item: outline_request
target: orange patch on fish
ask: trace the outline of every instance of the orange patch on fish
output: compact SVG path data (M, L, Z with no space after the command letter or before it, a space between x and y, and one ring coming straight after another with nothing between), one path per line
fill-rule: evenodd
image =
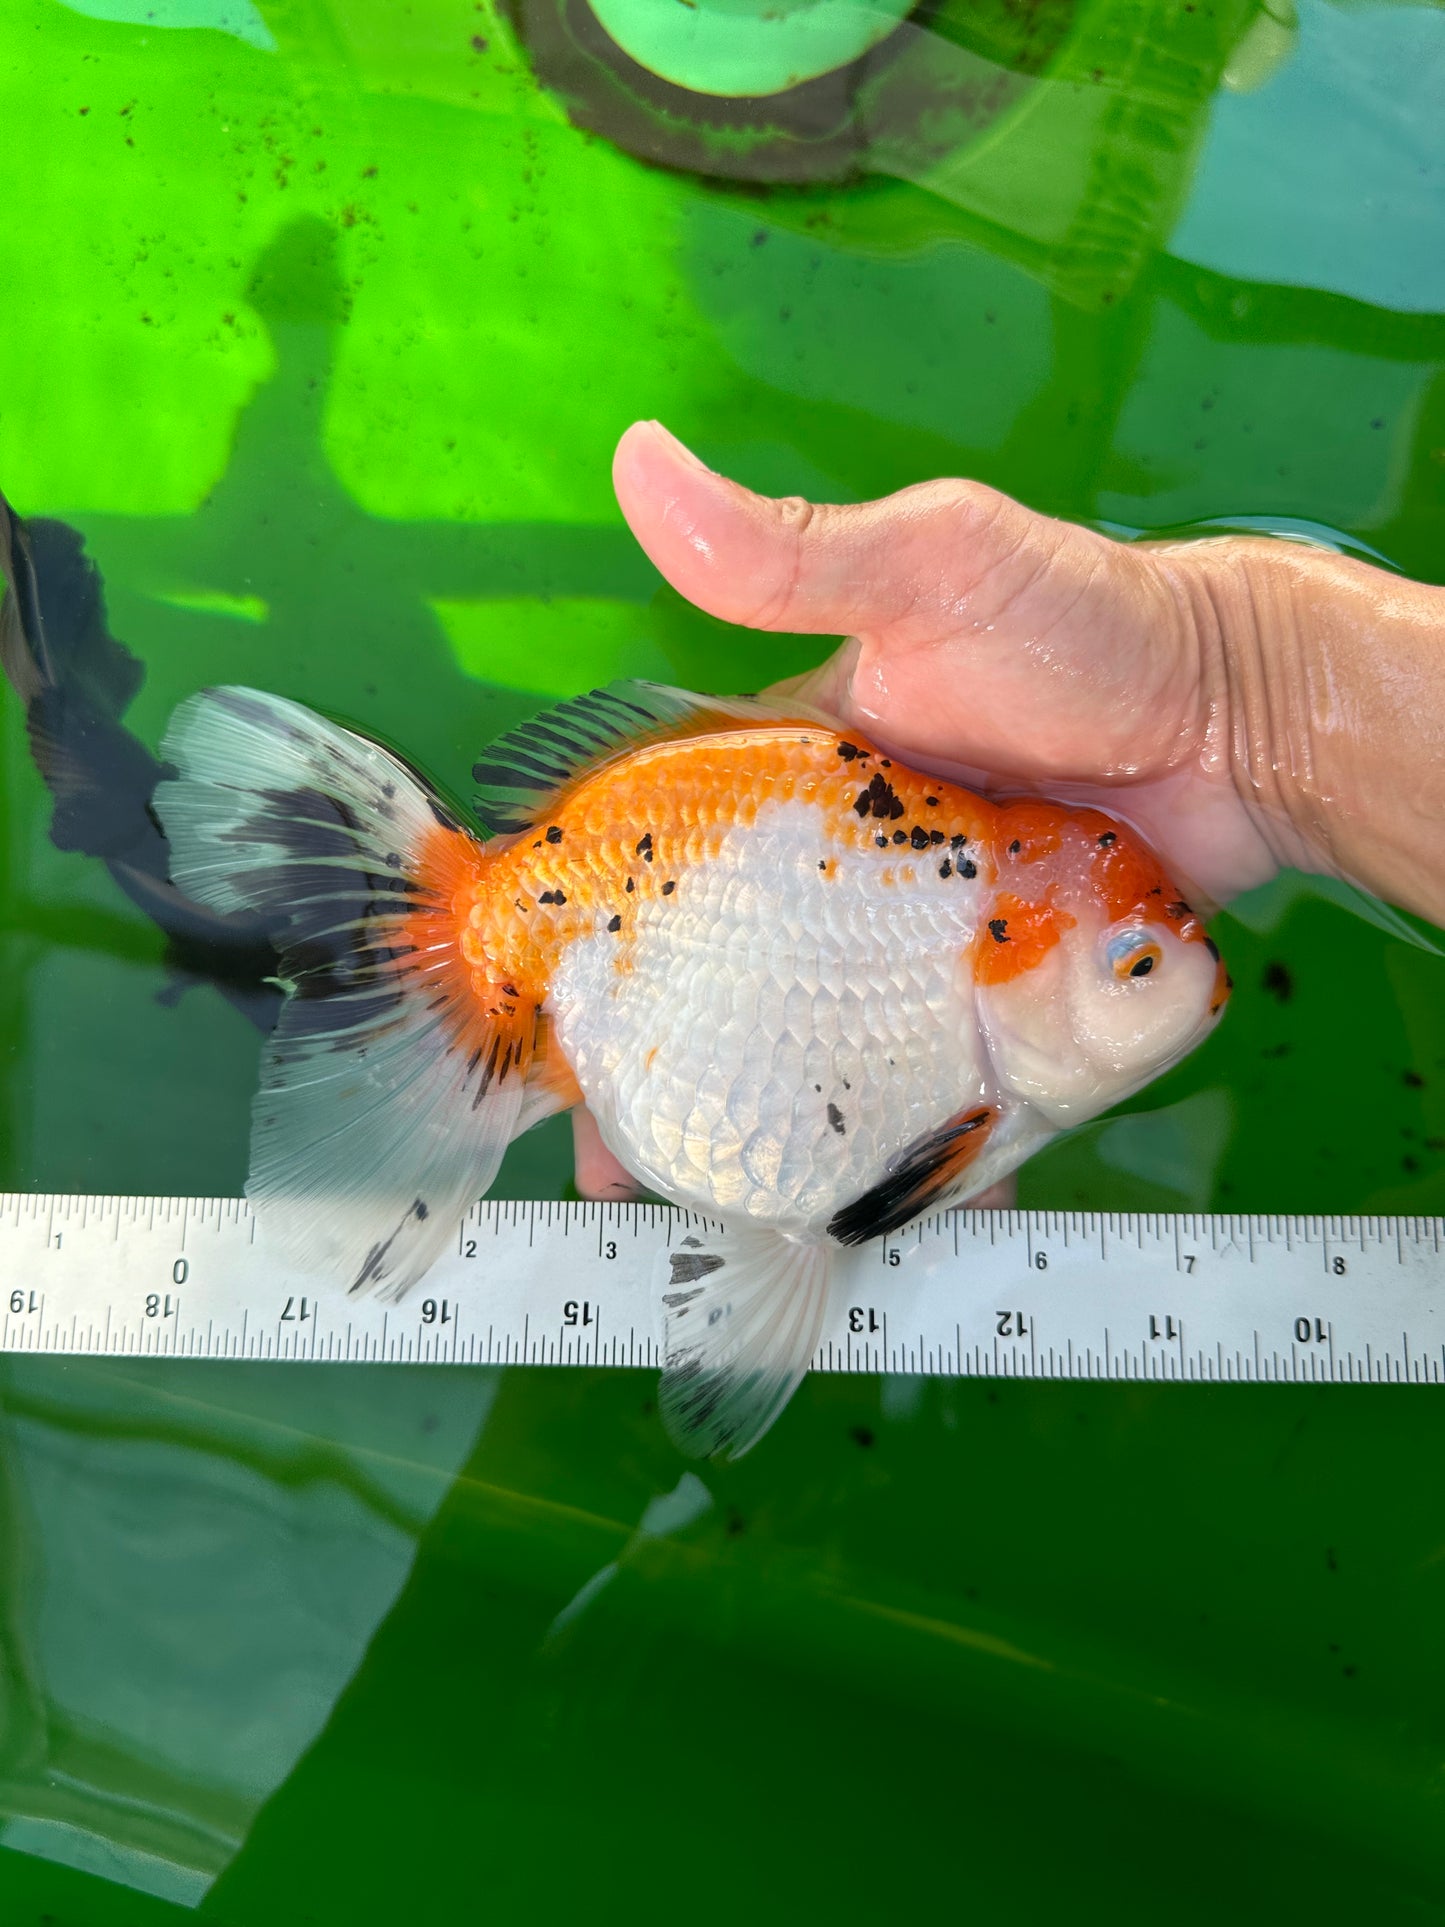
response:
M991 985L1004 983L1035 967L1059 941L1065 931L1074 927L1076 918L1048 901L1028 902L1006 891L992 902L988 922L980 933L975 954L975 976L980 983Z
M543 834L531 830L487 846L483 870L461 886L471 956L477 968L504 969L536 995L543 995L564 947L598 923L618 939L617 968L627 971L634 920L642 907L674 894L682 877L716 856L727 833L751 826L769 805L801 801L819 811L820 867L832 877L839 860L830 850L893 849L965 861L962 844L981 845L997 813L988 803L953 785L897 767L859 736L843 737L819 725L783 723L751 728L723 727L713 736L655 741L590 771L548 803ZM912 885L918 872L909 864L901 880Z
M996 831L1001 857L1024 864L1030 864L1057 853L1062 847L1064 832L1071 822L1071 814L1059 805L1031 799L1009 804L1000 811Z

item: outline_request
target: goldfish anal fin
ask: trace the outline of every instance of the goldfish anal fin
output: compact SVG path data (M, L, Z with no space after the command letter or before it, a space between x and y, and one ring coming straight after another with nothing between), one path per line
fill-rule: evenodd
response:
M882 1179L856 1200L843 1208L829 1221L828 1232L841 1243L851 1245L894 1231L937 1203L957 1187L986 1145L997 1118L994 1110L984 1105L962 1112L905 1148L893 1161Z
M302 1271L329 1275L350 1288L400 1297L456 1235L458 1218L490 1184L520 1118L534 1041L537 1008L511 984L477 987L461 954L452 901L459 877L484 860L482 851L421 778L380 747L289 702L252 691L223 689L192 698L175 713L162 749L179 774L156 788L156 807L170 841L176 884L213 908L257 911L280 950L290 992L265 1053L254 1111L248 1191L267 1241Z
M634 680L623 680L564 701L508 732L490 746L472 769L479 788L474 805L482 822L498 832L523 830L539 820L559 794L596 766L644 743L710 734L749 723L758 724L805 717L798 705L785 710L750 697L719 698Z
M691 1235L664 1256L669 1270L663 1289L664 1334L660 1409L671 1438L688 1455L738 1458L759 1440L777 1418L811 1363L819 1345L828 1304L830 1254L824 1245L799 1243L774 1232L740 1226L713 1240Z

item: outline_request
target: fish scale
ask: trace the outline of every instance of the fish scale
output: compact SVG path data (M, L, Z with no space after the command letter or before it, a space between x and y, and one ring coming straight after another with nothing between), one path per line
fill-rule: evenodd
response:
M729 831L705 859L683 874L669 912L638 921L624 974L615 972L615 945L604 924L571 942L560 961L550 990L560 1039L610 1149L651 1184L700 1209L733 1210L798 1231L818 1228L868 1185L870 1174L932 1123L988 1093L977 1049L971 978L962 964L976 933L980 885L931 877L898 918L893 856L875 849L845 850L832 877L817 869L823 819L808 803L781 801L759 811L750 826ZM723 943L741 893L759 906L740 950ZM830 1102L848 1119L841 1134L828 1120ZM821 988L825 973L842 980L837 995ZM728 1011L720 1024L715 1014L720 986ZM706 1145L706 1162L683 1148Z

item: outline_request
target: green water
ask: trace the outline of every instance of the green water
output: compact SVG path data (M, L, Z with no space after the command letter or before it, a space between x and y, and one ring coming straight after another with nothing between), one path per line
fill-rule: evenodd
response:
M356 718L461 787L479 745L540 701L625 672L744 689L813 661L818 643L738 634L682 606L633 548L607 486L611 444L633 416L656 416L754 486L855 500L934 473L976 474L1049 511L1134 530L1251 516L1312 521L1440 580L1445 495L1445 14L1436 7L1125 4L945 6L858 89L687 114L587 48L559 66L557 9L436 0L10 0L0 20L0 115L10 172L0 310L0 485L22 513L78 529L103 575L111 628L146 666L126 724L153 746L172 703L204 682L249 681ZM1445 1415L1432 1392L809 1380L764 1448L735 1468L686 1471L660 1434L649 1379L626 1374L80 1364L13 1358L0 1365L0 1917L8 1927L145 1927L199 1913L236 1927L551 1919L998 1920L1445 1919ZM1023 1173L1030 1206L1445 1213L1445 964L1285 879L1216 926L1240 987L1223 1030L1168 1079ZM0 702L0 1189L221 1193L240 1189L258 1031L210 982L176 977L159 934L93 860L56 849L15 701ZM513 1151L500 1188L514 1196L566 1194L567 1129L548 1125Z

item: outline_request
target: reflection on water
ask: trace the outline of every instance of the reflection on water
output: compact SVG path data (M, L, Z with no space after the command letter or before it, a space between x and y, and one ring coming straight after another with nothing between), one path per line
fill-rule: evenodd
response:
M192 1905L240 1847L257 1811L317 1737L410 1573L418 1539L474 1445L496 1391L496 1373L246 1368L194 1371L89 1364L68 1372L32 1359L8 1359L0 1386L0 1487L5 1553L0 1569L5 1708L0 1723L0 1841Z
M91 685L80 760L111 730L138 806L168 710L201 683L248 680L357 720L463 791L477 747L547 696L621 673L738 689L806 665L819 642L733 633L663 591L619 522L606 479L614 437L633 416L661 415L714 461L759 486L848 501L947 472L977 475L1049 511L1135 532L1249 520L1334 532L1415 575L1437 574L1445 481L1445 331L1438 272L1438 10L1153 5L941 5L901 40L955 90L947 113L908 131L856 71L814 146L848 152L829 181L705 180L583 131L599 65L548 92L502 14L483 1L22 0L0 23L0 102L21 151L46 156L10 203L0 484L25 517L64 525L100 570L108 627L144 675ZM961 1866L980 1911L1198 1922L1302 1909L1396 1919L1427 1894L1442 1721L1436 1415L1422 1403L1172 1397L1143 1388L809 1381L761 1455L698 1478L665 1447L645 1383L622 1374L112 1366L23 1359L1 1371L0 1903L38 1855L169 1897L284 1926L472 1917L479 1900L523 1919L634 1908L644 1878L709 1921L757 1899L860 1923L896 1912L905 1864L921 1898L956 1907ZM1227 1025L1170 1079L1029 1167L1024 1201L1057 1209L1445 1210L1445 1050L1438 958L1287 879L1220 931L1239 986ZM166 939L96 818L58 823L9 697L0 720L0 1187L232 1194L240 1187L262 1006ZM568 1185L566 1128L544 1127L511 1155L504 1190L554 1196ZM634 128L682 125L645 89L622 103ZM680 1786L703 1790L703 1822L675 1824Z

